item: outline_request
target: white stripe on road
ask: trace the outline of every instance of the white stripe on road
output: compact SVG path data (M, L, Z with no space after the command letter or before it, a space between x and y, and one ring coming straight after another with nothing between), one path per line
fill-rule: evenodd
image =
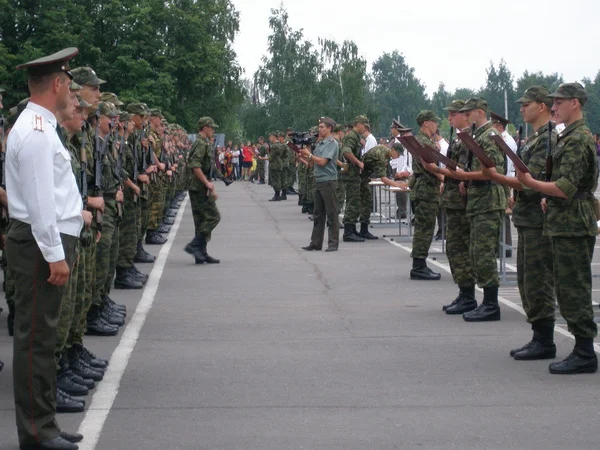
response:
M501 296L498 297L499 302L517 311L524 316L526 316L525 312L521 306ZM441 263L428 257L428 261L432 264L442 269L448 273L452 273L451 272L449 265ZM564 336L569 338L574 339L573 335L565 329L560 326L555 327L555 331ZM409 253L411 252L411 248L396 242L388 238L384 239L389 242L389 243L404 250ZM600 344L594 344L595 351L600 354ZM481 293L484 290L477 288Z
M187 201L187 196L179 210L172 228L168 236L168 241L163 245L155 262L142 296L133 316L123 333L118 345L111 356L110 363L104 377L92 399L92 401L78 430L84 437L84 441L78 444L81 450L94 450L98 442L101 433L119 390L120 382L128 364L129 360L138 340L140 332L152 307L160 280L164 270L166 262L183 216Z

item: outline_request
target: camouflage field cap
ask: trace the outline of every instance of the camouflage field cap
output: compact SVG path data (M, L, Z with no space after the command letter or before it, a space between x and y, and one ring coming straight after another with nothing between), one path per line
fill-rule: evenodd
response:
M466 112L471 111L475 109L480 109L487 113L489 109L488 105L487 100L482 97L472 97L466 101L465 106L459 112Z
M336 133L342 132L345 131L345 126L341 124L337 124L333 129L333 132Z
M79 67L70 71L74 81L81 85L98 86L102 84L106 83L106 81L99 78L98 77L93 69L89 67Z
M398 143L394 143L391 148L396 151L402 154L404 149L402 145Z
M550 91L546 87L542 86L532 86L526 90L522 97L517 100L517 103L528 103L532 102L543 103L547 105L548 107L552 107L553 100L550 96Z
M83 87L75 82L73 81L71 81L70 88L71 91L78 91L83 89Z
M19 102L17 105L9 110L9 115L6 120L6 125L11 128L15 123L20 115L24 110L26 108L29 101L29 96Z
M332 118L328 117L322 117L319 119L319 123L324 123L331 126L332 128L332 129L336 127L337 125L337 124Z
M151 117L158 117L162 118L164 117L161 110L157 108L153 108L155 109L150 109L149 112Z
M358 115L354 120L354 125L361 123L366 125L370 127L370 123L368 117L365 115Z
M462 110L465 106L466 102L462 100L453 100L449 106L443 109L450 112L458 112Z
M101 97L101 101L109 102L114 104L116 106L124 106L123 102L119 100L117 95L111 92L102 92Z
M391 128L397 129L398 131L403 132L408 132L412 131L412 129L403 125L395 119L393 119Z
M270 131L266 134L270 137L271 136L275 136L273 137L277 136L277 131Z
M198 122L198 127L201 131L204 127L209 127L214 129L219 127L218 126L211 117L205 116L206 117L201 117Z
M127 122L129 121L133 118L133 114L126 112L122 112L119 117L119 120L122 122Z
M78 100L79 100L79 104L78 107L81 108L89 108L93 105L91 104L79 97Z
M148 112L144 105L141 103L131 103L124 109L129 113L136 115L147 116Z
M100 102L98 106L98 109L101 115L107 116L111 118L117 117L119 115L118 114L111 103L105 102Z
M438 122L441 120L433 111L429 110L423 110L417 115L416 120L417 124L420 126L426 121L431 121Z
M279 131L277 135L277 137L287 137L287 132Z
M579 83L564 83L566 84L561 84L555 92L549 95L550 97L555 98L578 99L582 106L586 103L588 97L584 87Z

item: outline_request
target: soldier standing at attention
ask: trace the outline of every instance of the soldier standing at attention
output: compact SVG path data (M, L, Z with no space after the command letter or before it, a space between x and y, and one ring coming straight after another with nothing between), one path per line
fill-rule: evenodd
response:
M219 126L209 117L201 117L198 123L198 138L194 143L188 157L188 168L191 172L189 192L195 229L195 237L185 248L186 252L194 256L197 264L207 263L216 264L221 262L207 254L207 244L210 240L212 231L218 224L221 218L216 204L217 196L214 185L209 178L211 167L215 164L209 141L214 135L214 129Z
M13 370L16 419L20 448L78 449L75 443L84 437L61 432L56 420L56 368L55 361L56 329L63 293L76 257L76 245L84 223L82 213L83 203L72 171L69 152L63 146L57 133L56 113L72 105L70 94L71 76L67 62L79 52L76 48L68 48L52 55L35 60L17 67L27 69L30 101L12 129L7 141L6 170L6 183L11 220L7 236L6 249L8 262L15 280L15 316ZM35 174L35 183L22 183Z
M554 284L558 305L571 333L575 336L576 342L572 353L563 361L550 364L549 371L554 374L596 373L598 364L593 344L597 331L591 300L592 284L591 263L598 230L594 209L594 193L598 172L596 158L596 149L592 134L585 124L582 111L588 95L580 83L568 83L560 86L550 97L554 98L552 110L557 121L567 126L558 136L557 146L552 150L550 181L539 181L529 174L518 172L517 177L522 184L547 196L544 234L551 239L554 264Z
M360 174L364 167L364 165L360 158L362 149L360 138L366 131L366 126L370 124L367 116L362 115L356 117L354 121L353 127L345 136L342 143L341 151L345 159L349 165L347 173L344 173L342 179L345 185L346 197L346 207L343 220L344 226L343 242L364 242L364 238L358 235L356 228L356 224L359 218L361 205L360 196L360 191L361 179Z
M258 150L257 161L256 174L259 180L259 184L265 184L265 164L268 159L267 151L268 147L265 143L264 139L261 135L258 140L259 146Z
M413 266L409 277L414 280L439 280L441 275L433 271L426 265L426 261L434 234L440 195L440 181L444 178L440 175L428 172L424 169L420 160L414 157L412 169L415 182L411 189L411 199L414 203L415 227L411 257L413 258ZM420 128L416 138L421 144L436 148L432 138L438 128L439 119L433 111L424 110L418 114L416 120Z
M281 132L276 131L269 134L270 147L269 162L269 181L275 193L273 198L268 201L280 201L283 187L284 165L285 161L282 149L277 139Z
M523 307L533 331L533 337L527 344L509 352L516 360L533 360L555 358L556 348L553 340L555 319L555 303L553 271L552 239L543 233L544 214L540 205L543 195L532 189L524 188L516 177L499 175L494 168L483 170L493 180L518 191L513 209L513 220L518 232L517 265L517 279ZM556 148L557 136L555 131L548 135L548 124L551 119L552 98L547 88L540 86L533 86L525 91L523 97L518 100L524 121L532 126L535 132L525 145L521 151L521 157L536 180L546 181L546 158L547 146L550 138L551 148Z

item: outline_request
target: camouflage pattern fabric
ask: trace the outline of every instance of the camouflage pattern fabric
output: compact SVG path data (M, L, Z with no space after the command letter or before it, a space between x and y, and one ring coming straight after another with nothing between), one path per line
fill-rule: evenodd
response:
M105 197L105 208L103 218L101 237L97 244L95 257L96 265L96 269L95 278L90 278L95 286L93 300L94 304L98 305L102 304L101 296L106 293L105 286L109 272L111 261L111 253L114 249L113 244L113 237L118 238L117 226L116 222L117 218L117 202L112 198Z
M315 188L314 168L308 166L306 174L306 181L305 204L312 205L314 204Z
M149 206L148 229L154 230L157 229L162 221L162 217L165 203L165 189L163 177L157 176L156 181L151 183L149 187Z
M71 270L71 274L65 286L60 306L58 321L56 328L55 358L58 366L61 355L65 349L75 314L75 307L77 299L77 286L79 266L78 257L76 256ZM79 251L81 247L78 241L76 248L76 254L79 255Z
M497 263L496 257L498 248L501 226L504 215L504 210L500 211L490 211L470 216L470 251L472 266L474 270L478 286L481 288L499 286L499 281Z
M372 148L364 154L362 158L364 165L364 169L362 173L363 177L377 178L386 177L387 175L387 169L390 159L389 154L390 150L387 146L379 145Z
M354 164L350 163L348 171L342 175L342 182L344 186L346 194L346 207L344 215L343 223L352 225L357 223L361 214L361 181L359 169ZM350 130L343 139L340 153L345 154L352 153L356 158L360 160L361 146L360 141L360 137L355 130Z
M447 210L451 209L456 210L466 210L466 198L460 193L459 188L460 181L446 177L444 185L444 190L441 196L441 205ZM468 155L468 149L459 138L455 138L448 149L447 157L456 163L460 168L464 169L467 163ZM462 130L464 132L468 132L469 128Z
M270 183L274 190L279 191L285 188L285 184L284 182L286 173L282 170L271 169L270 173L270 177L271 177Z
M307 167L304 163L300 163L298 167L298 191L299 195L304 196L305 196L306 192L306 183L307 171Z
M85 327L87 315L91 302L88 304L85 297L86 289L86 271L85 264L87 260L86 256L89 246L79 245L79 262L77 266L77 273L73 272L72 276L78 278L75 283L74 302L73 314L71 323L69 327L69 332L65 346L65 350L76 344L83 345L83 336L85 332Z
M137 250L136 245L139 239L141 212L141 207L140 200L134 201L134 192L126 186L123 189L124 202L123 205L123 217L119 227L119 246L116 267L126 269L131 267ZM123 154L123 165L130 178L133 178L134 170L134 151L132 139L128 139Z
M470 253L470 220L463 209L446 209L447 222L446 241L446 252L455 284L462 288L470 287L476 285L476 279L472 264Z
M415 178L415 183L411 190L411 200L415 201L420 200L428 202L439 202L440 194L440 181L435 175L425 170L418 158L412 158L412 167ZM431 139L421 131L414 137L422 144L435 148L435 145Z
M190 190L189 193L196 236L204 236L206 242L210 242L212 230L217 226L221 219L220 214L213 196L207 196L206 191Z
M415 200L414 203L414 216L415 220L413 241L411 257L415 259L426 259L428 255L435 230L436 219L439 205L438 201Z
M373 210L373 201L372 192L369 184L371 179L367 177L361 177L361 181L359 187L360 202L359 221L361 223L369 223L370 221L371 214Z

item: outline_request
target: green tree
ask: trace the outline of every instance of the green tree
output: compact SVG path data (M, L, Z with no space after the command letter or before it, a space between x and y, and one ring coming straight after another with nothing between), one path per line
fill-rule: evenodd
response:
M447 91L443 82L441 82L438 87L438 89L432 96L430 109L434 111L441 118L446 117L447 113L444 109L450 104L453 98L451 93Z
M514 122L519 116L518 111L518 107L515 103L517 99L513 83L513 77L503 58L496 69L493 62L490 63L490 67L486 70L487 74L486 86L482 89L481 95L486 98L491 111L505 117L505 94L506 96L508 111L508 119Z

